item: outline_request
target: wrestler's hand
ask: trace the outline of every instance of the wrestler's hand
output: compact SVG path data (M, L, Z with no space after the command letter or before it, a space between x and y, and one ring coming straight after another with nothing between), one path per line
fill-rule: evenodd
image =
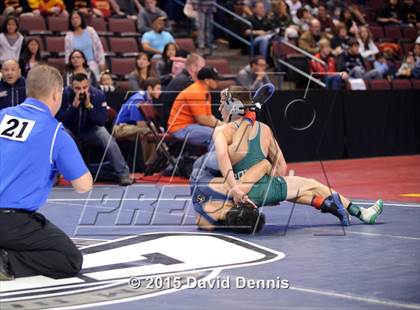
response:
M244 203L248 202L249 199L247 194L240 189L239 186L237 186L231 189L230 195L234 198L232 199L237 203Z

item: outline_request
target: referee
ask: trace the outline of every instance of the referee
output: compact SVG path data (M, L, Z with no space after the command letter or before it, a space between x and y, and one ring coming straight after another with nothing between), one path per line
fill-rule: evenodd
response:
M12 280L16 277L42 275L54 278L68 277L77 274L81 269L83 258L79 251L66 234L50 222L41 214L36 212L41 205L45 203L58 171L70 182L76 191L82 193L92 189L92 178L73 140L64 130L62 125L54 117L60 108L63 89L63 81L61 75L55 68L45 65L39 65L30 70L27 80L27 98L21 105L0 110L0 280Z

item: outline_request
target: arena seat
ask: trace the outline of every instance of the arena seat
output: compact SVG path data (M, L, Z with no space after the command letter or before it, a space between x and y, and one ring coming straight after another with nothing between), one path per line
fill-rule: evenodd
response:
M179 48L190 53L196 52L196 47L192 39L190 38L176 38L175 41Z
M384 33L385 37L390 39L394 41L398 41L402 37L401 28L400 26L388 26L384 27Z
M64 56L64 47L65 49L64 37L62 36L48 36L44 39L46 39L46 49L48 52L57 54L60 56Z
M135 20L131 19L110 18L108 21L109 31L115 34L118 33L118 35L123 36L138 36L139 34L137 31Z
M372 34L375 41L376 41L384 37L384 32L382 26L378 26L380 25L376 26L369 26L369 28Z
M404 90L411 89L412 87L412 86L409 80L405 79L396 79L392 80L392 87L393 89Z
M281 42L275 41L277 42L273 42L272 47L272 52L274 57L279 57L284 59L291 55L300 55L292 48L286 45Z
M420 90L420 80L416 79L412 79L411 81L413 88L418 90L419 88Z
M125 58L111 57L111 72L121 77L123 77L135 69L135 58Z
M409 40L413 42L415 41L418 35L418 32L416 28L407 26L404 26L403 28L402 26L403 38Z
M48 28L49 30L57 34L61 35L65 35L65 34L68 30L68 18L62 17L50 16L47 18Z
M369 83L370 87L369 88L373 90L390 90L391 88L391 86L388 80L371 80Z
M411 53L414 49L415 44L411 42L404 42L406 43L402 43L401 45L404 52L404 55L411 51Z
M384 5L384 1L382 0L369 0L368 2L368 6L373 9L376 10L382 9Z
M23 32L27 33L30 35L38 34L39 35L47 35L52 33L53 32L47 30L46 24L44 18L41 16L28 16L24 15L19 18L19 22L20 28Z
M91 18L88 20L88 24L95 29L98 34L98 35L103 36L112 34L108 31L106 20L102 18Z
M62 75L64 74L66 65L64 57L57 58L53 58L49 57L47 60L47 64L52 66L58 69Z
M236 74L232 74L229 63L226 58L220 58L216 59L206 59L206 65L215 67L221 77L221 79L218 83L218 89L223 89L236 84Z
M137 38L131 38L133 37L128 38L110 37L110 51L118 54L123 57L130 57L138 55L139 50L138 43L136 39Z

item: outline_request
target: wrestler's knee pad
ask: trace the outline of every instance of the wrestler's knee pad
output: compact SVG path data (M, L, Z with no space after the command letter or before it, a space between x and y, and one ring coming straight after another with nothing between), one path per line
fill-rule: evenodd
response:
M259 212L259 210L254 208L255 207L241 205L243 206L234 206L227 212L225 221L227 228L233 231L240 233L250 233L259 232L263 227L265 223L265 215Z

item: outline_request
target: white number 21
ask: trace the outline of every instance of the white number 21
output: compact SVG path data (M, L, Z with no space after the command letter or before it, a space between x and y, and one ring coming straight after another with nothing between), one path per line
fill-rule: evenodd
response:
M8 139L22 142L26 141L35 124L35 121L16 117L15 116L5 115L3 119L0 124L0 138L4 138Z

